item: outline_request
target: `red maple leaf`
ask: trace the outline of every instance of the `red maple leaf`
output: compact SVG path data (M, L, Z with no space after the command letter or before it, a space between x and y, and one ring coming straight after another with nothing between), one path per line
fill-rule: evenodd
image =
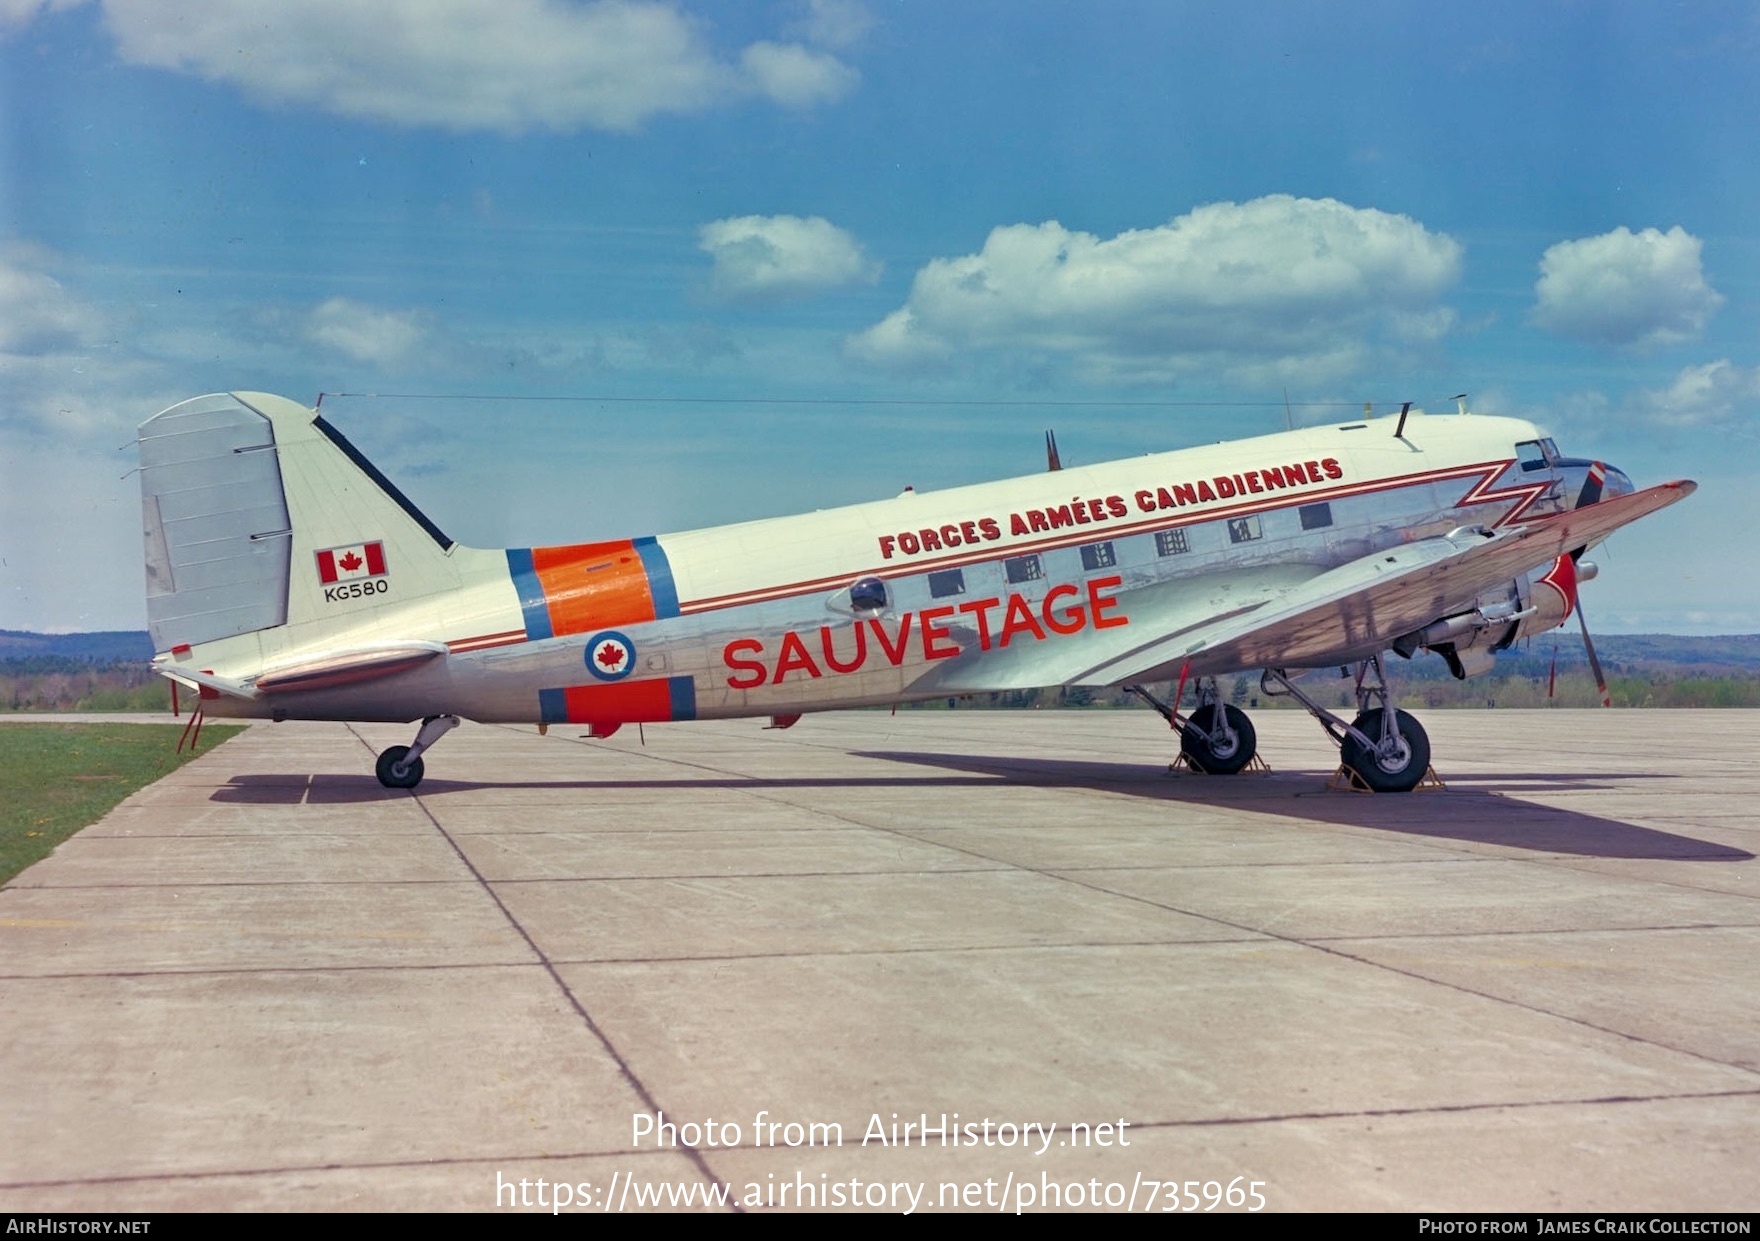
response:
M343 570L352 572L360 568L364 562L355 552L350 551L336 562Z
M596 657L599 663L607 668L614 667L623 660L623 650L614 643L607 642L601 648Z

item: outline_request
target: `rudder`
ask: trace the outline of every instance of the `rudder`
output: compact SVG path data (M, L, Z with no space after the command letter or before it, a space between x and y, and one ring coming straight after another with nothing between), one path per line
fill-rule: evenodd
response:
M190 399L166 410L141 425L137 438L141 466L148 620L155 651L281 626L287 618L292 535L271 420L226 394Z

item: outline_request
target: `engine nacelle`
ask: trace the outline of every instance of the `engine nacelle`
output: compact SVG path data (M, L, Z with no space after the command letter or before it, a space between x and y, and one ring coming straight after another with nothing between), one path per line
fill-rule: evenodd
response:
M1419 649L1430 649L1443 657L1458 680L1490 671L1496 650L1506 649L1519 639L1548 631L1564 623L1575 608L1578 583L1593 579L1599 570L1591 561L1578 562L1563 554L1549 566L1480 595L1471 610L1445 617L1394 641L1393 650L1407 659Z
M1553 564L1520 580L1517 584L1525 589L1524 610L1528 613L1517 622L1504 645L1556 628L1569 619L1576 607L1578 588L1581 582L1592 580L1598 575L1598 566L1590 561L1573 561L1569 555L1561 555Z

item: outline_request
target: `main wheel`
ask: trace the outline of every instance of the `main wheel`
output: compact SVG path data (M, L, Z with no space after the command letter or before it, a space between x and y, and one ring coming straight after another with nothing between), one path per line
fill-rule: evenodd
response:
M1256 732L1248 716L1236 707L1224 704L1199 706L1190 716L1188 726L1181 732L1181 751L1190 766L1207 774L1218 775L1236 774L1250 763L1256 752ZM1224 720L1234 736L1219 738L1211 736L1218 708L1224 713Z
M1355 772L1374 792L1407 792L1416 787L1429 769L1431 752L1427 735L1416 719L1404 711L1396 711L1398 737L1392 748L1383 754L1378 748L1366 747L1353 736L1347 733L1341 744L1341 762ZM1353 727L1377 742L1381 739L1383 709L1378 708L1361 713L1353 722Z
M383 786L394 789L413 789L421 782L424 772L424 764L421 757L405 762L410 746L393 746L382 752L377 759L376 768L377 777Z

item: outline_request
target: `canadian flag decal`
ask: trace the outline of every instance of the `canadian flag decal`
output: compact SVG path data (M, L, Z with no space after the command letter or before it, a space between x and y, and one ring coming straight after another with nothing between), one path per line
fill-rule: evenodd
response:
M316 552L317 567L321 582L327 584L369 577L385 576L387 572L382 541L371 541L363 544L326 549Z

